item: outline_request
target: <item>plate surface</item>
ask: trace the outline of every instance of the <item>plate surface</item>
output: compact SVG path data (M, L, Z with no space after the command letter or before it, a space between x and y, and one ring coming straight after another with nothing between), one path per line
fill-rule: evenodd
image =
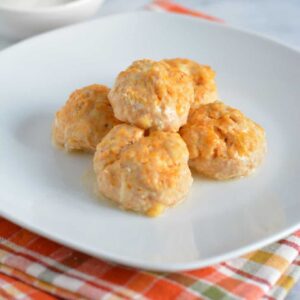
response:
M129 265L158 270L171 271L202 267L253 250L288 234L300 226L300 190L299 185L300 163L299 157L300 149L299 135L300 121L300 55L296 51L264 38L223 26L187 17L142 12L133 14L117 15L55 31L21 43L0 53L0 135L1 139L0 156L0 213L13 221L53 239L99 257ZM134 60L141 58L161 59L172 57L187 57L212 66L216 70L220 96L226 103L237 107L266 128L269 151L265 162L255 175L238 181L216 182L199 178L195 180L187 200L181 205L166 212L163 216L153 219L118 210L107 201L97 199L93 192L93 175L90 155L68 154L52 147L50 140L52 122L55 111L64 104L70 92L79 87L93 83L102 83L111 86L116 75Z

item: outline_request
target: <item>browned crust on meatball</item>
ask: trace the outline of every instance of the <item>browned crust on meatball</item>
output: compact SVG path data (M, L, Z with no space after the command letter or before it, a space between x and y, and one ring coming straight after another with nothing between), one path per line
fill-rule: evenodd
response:
M173 67L177 68L191 77L193 81L194 87L194 92L195 96L191 108L196 108L203 104L207 104L216 101L218 97L217 86L215 80L216 75L212 68L206 65L202 65L192 60L180 58L173 59L169 59L163 60Z

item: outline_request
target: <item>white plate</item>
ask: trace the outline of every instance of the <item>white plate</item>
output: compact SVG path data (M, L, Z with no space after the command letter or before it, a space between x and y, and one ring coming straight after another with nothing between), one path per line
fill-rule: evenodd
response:
M299 228L300 222L299 154L300 102L300 56L297 52L270 40L224 26L206 22L193 18L151 13L139 13L114 16L52 32L24 42L0 53L0 103L1 107L0 132L1 141L0 154L0 212L13 221L51 238L96 256L129 265L158 270L170 271L203 267L245 253L282 237ZM269 150L266 161L254 176L238 181L218 182L196 179L188 198L183 204L166 212L163 216L153 219L118 210L106 201L98 201L88 186L91 180L91 156L75 154L70 155L52 147L50 140L51 125L54 113L66 100L70 92L76 88L96 82L111 85L117 73L136 59L146 57L155 59L178 57L187 57L212 66L218 72L217 80L221 97L226 103L236 106L266 128Z

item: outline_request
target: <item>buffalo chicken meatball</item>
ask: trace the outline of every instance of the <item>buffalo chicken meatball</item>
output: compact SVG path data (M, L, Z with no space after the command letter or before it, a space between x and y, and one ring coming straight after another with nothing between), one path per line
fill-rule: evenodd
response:
M154 131L147 136L143 130L133 126L123 124L114 127L103 139L98 145L94 158L94 169L97 177L98 189L103 195L117 203L121 208L152 216L156 216L163 212L165 208L173 206L181 202L187 194L192 183L191 173L188 166L188 149L179 134L175 133Z
M193 102L194 96L194 92L192 80L189 76L177 69L162 61L160 62L145 59L143 60L135 61L132 65L118 75L114 85L108 96L116 117L120 120L134 125L144 129L150 129L177 132L180 127L186 123L191 103Z
M181 128L180 133L187 145L190 156L189 165L199 173L206 176L217 179L227 179L249 175L260 165L264 157L266 150L266 142L265 133L262 127L249 119L238 110L219 102L209 104L203 105L199 108L191 111L187 124Z
M72 93L65 105L56 113L53 128L53 139L56 144L64 147L68 151L74 150L95 151L97 145L108 131L115 125L121 123L114 117L112 108L107 98L109 90L106 86L94 84L77 90Z

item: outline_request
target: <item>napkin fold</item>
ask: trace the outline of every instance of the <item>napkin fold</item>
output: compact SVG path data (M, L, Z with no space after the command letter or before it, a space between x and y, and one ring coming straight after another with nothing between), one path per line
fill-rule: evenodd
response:
M151 272L127 267L101 260L51 241L10 222L2 218L0 222L0 273L0 296L6 295L4 299L57 299L56 297L68 299L162 299L176 299L180 300L199 299L244 299L248 300L261 299L283 299L300 276L300 230L288 237L254 252L238 258L209 267L185 272L163 273Z

